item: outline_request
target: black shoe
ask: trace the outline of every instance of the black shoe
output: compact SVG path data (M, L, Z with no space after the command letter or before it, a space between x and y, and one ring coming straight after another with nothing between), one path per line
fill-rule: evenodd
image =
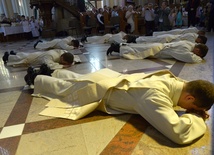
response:
M16 53L14 51L10 51L10 55L16 55Z
M2 58L3 62L4 60L4 64L6 64L8 62L9 54L8 52L5 52L3 57Z
M106 55L107 53L107 55L112 54L113 50L115 52L118 52L119 54L120 46L119 44L112 43L108 50L107 51Z
M39 42L44 42L42 40L38 40L34 45L34 49L35 49Z
M38 74L36 70L32 67L28 67L27 72L27 73L24 78L25 81L28 86L29 84L29 86L34 84L34 81L36 77Z
M84 36L81 38L81 42L87 42L87 38L88 37Z
M40 67L40 69L38 73L40 75L44 75L51 76L51 75L53 72L54 71L50 69L47 65L48 64L42 64Z

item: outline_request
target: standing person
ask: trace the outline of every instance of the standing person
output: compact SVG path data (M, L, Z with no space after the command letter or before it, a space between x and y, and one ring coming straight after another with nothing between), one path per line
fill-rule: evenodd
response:
M153 8L153 4L151 3L149 3L147 8L146 8L144 13L145 17L145 24L146 32L146 36L152 36L152 34L155 29L155 24L154 19L155 21L155 16Z
M182 15L183 17L182 13L183 14L181 5L178 9L178 11L176 17L176 27L181 28L183 23L182 22Z
M188 26L189 28L192 24L193 28L196 24L196 14L197 8L198 8L200 4L200 0L189 0L187 5L186 10L188 13Z
M177 14L176 10L175 9L174 7L170 12L169 17L170 24L171 28L174 28L175 26L175 22Z
M50 41L40 41L42 40L37 41L34 45L34 48L41 50L44 50L53 48L58 49L71 50L77 48L79 48L80 44L79 41L74 38L70 36L67 37L62 39L54 39Z
M103 12L103 8L99 8L98 11L97 18L99 26L98 27L98 32L103 34L105 29L104 20Z
M158 13L159 19L159 26L158 30L161 31L166 31L171 30L170 22L169 19L170 9L167 5L167 2L163 1L160 9Z
M112 7L114 8L113 9L111 13L111 17L118 17L119 16L118 11L118 6L116 5Z
M28 18L24 18L26 17L23 15L22 15L20 24L22 25L24 34L25 34L26 39L30 40L31 38L32 40L32 33L30 25L30 22Z
M133 7L134 6L130 5L129 4L128 9L125 14L125 18L126 18L128 24L131 26L130 33L133 33L135 29L134 16L135 10L134 12Z
M82 118L96 109L103 111L109 114L119 114L123 113L140 114L145 119L154 127L164 135L177 144L189 144L193 142L204 135L207 129L205 121L209 116L206 112L212 107L214 100L214 85L210 82L203 80L186 81L175 76L170 72L165 70L147 74L143 73L127 74L122 74L109 69L102 69L98 71L84 75L75 73L67 70L55 70L52 75L52 77L41 75L37 76L34 82L34 91L33 96L40 97L47 97L50 101L47 108L39 114L41 115L71 119L76 120ZM180 115L177 114L173 108L178 106L188 111ZM58 107L53 103L57 103Z
M38 21L34 19L36 18L33 16L31 16L31 19L30 24L33 38L38 38L40 35L39 30L39 26L40 28Z
M214 0L211 0L210 3L210 11L208 17L207 31L209 32L213 31L214 33Z
M42 35L42 31L44 26L44 22L41 16L40 17L38 21L39 25L39 31L40 35Z
M158 13L160 9L160 8L157 3L154 4L154 8L155 20L154 18L155 26L155 31L158 31L159 23L159 18Z

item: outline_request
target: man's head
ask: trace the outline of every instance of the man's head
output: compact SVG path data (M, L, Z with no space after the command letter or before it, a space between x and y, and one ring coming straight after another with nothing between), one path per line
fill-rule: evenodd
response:
M195 42L198 43L206 44L207 40L207 37L199 35L196 39Z
M196 44L193 50L193 53L202 58L204 58L206 55L208 51L208 47L204 44Z
M74 48L79 48L80 43L79 42L78 40L73 40L72 39L71 44Z
M59 63L63 65L68 65L68 66L73 64L74 60L74 58L73 54L69 53L63 53L60 58L60 62Z
M199 30L197 34L201 36L205 36L206 32L203 30Z
M185 84L179 100L178 105L185 109L190 110L201 110L205 111L209 110L212 106L214 102L214 84L210 82L203 80L194 80L196 81L192 81L188 82Z

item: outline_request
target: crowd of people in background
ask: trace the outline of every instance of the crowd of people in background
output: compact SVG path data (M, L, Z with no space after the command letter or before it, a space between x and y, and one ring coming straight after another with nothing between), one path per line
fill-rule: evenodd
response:
M144 6L140 5L136 5L118 6L116 5L112 7L105 6L102 8L94 8L91 10L95 15L98 21L99 25L99 31L103 32L105 28L103 16L103 12L106 11L110 13L111 17L119 16L119 10L125 11L125 16L124 18L128 25L126 29L126 33L133 33L135 29L135 23L133 19L134 14L138 14L144 18L145 24L145 36L151 36L154 31L166 31L170 30L174 28L180 28L184 25L189 27L192 26L197 26L204 30L209 32L213 29L214 25L213 15L214 11L214 1L212 0L205 4L202 3L198 0L193 0L184 5L177 4L173 4L169 5L165 0L160 5L151 3L144 4ZM195 6L193 6L193 1L194 3Z
M189 27L192 26L197 26L204 30L209 32L213 30L214 32L214 0L211 0L207 3L203 3L198 0L190 0L187 4L183 5L179 4L168 4L165 0L159 5L155 3L147 3L143 5L145 6L139 5L130 5L122 6L116 5L112 7L106 6L106 5L102 8L93 8L90 10L85 11L94 13L96 19L98 23L98 32L102 34L105 32L105 26L104 21L103 12L106 11L113 17L119 16L119 11L121 10L125 12L124 20L128 23L125 29L126 33L132 34L135 30L134 14L137 14L143 18L145 23L145 36L151 36L154 31L166 31L170 30L174 28L179 28L184 25ZM17 23L22 25L26 38L27 39L36 38L40 36L42 31L43 23L42 17L36 20L34 16L30 17L26 17L23 15L17 15L17 17L11 19L4 17L1 19L0 24L3 23L12 25ZM85 19L87 20L91 17L89 16Z
M1 24L7 24L11 26L19 26L19 25L23 26L23 31L25 35L25 38L29 40L29 39L38 38L41 34L43 27L44 23L41 17L39 19L35 19L35 17L33 16L29 17L24 15L17 15L17 17L15 18L11 18L13 19L8 18L5 16L3 17L1 22L0 23Z

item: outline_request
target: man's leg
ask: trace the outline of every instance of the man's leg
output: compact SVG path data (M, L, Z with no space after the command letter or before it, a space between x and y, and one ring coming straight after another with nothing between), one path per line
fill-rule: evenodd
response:
M68 97L71 95L73 95L73 92L83 87L84 87L90 83L92 82L88 81L78 81L72 80L68 81L61 79L53 77L43 75L39 75L35 78L34 85L34 94L38 94L46 96L53 98L58 98L67 96Z

